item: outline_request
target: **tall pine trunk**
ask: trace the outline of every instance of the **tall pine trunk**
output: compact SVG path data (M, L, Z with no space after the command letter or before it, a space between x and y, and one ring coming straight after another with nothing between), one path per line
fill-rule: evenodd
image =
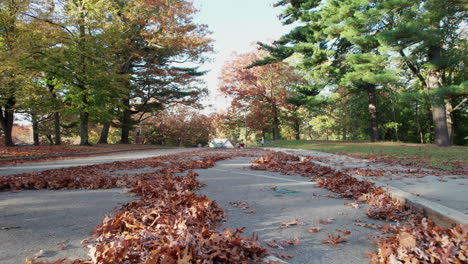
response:
M111 122L105 122L101 131L100 138L98 142L98 144L108 144L108 138Z
M434 143L439 146L450 146L450 141L448 131L446 111L444 103L443 98L433 98L431 105L432 116L434 127L435 138ZM432 64L432 68L428 70L427 75L427 89L431 92L438 90L442 84L442 73L441 69L437 66L440 62L441 56L441 48L437 46L429 47L428 56L428 61Z
M13 106L14 106L16 102L13 98L8 98L4 106L0 106L0 125L2 129L4 132L4 145L7 146L14 146L12 134L13 126L14 115Z
M370 117L371 135L371 142L375 142L379 141L378 126L377 104L376 93L376 86L372 84L367 84L368 104L368 108Z

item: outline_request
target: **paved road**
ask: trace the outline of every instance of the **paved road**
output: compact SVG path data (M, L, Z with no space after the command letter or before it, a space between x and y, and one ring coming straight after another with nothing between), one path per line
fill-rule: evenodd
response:
M246 227L245 236L256 232L264 243L268 241L300 238L300 244L272 250L278 253L291 254L295 257L286 262L291 263L367 263L367 258L363 255L367 251L374 251L376 247L365 237L379 234L375 230L354 226L355 219L375 223L381 222L368 219L365 215L365 208L356 209L343 204L350 200L327 198L320 195L331 194L326 190L317 188L305 178L297 176L285 176L275 173L243 169L250 164L251 158L238 158L218 163L216 167L205 170L199 170L200 180L208 184L200 192L215 200L225 209L229 218L224 227L235 228ZM88 237L92 229L101 222L104 215L132 199L122 192L122 188L110 190L24 191L17 193L0 193L0 227L11 226L18 226L18 229L0 230L0 264L21 264L26 257L30 257L42 250L44 257L39 260L54 260L65 257L77 257L86 258L86 249L81 247L80 241ZM338 234L335 229L348 230L352 232L348 242L335 247L321 243L331 233ZM228 203L239 200L246 201L256 213L246 214L240 209ZM292 194L282 194L272 191L271 186L301 192ZM286 228L280 228L281 223L297 220L305 224ZM319 223L320 219L336 218L331 224L327 225ZM320 226L322 231L315 233L308 233L307 228ZM113 162L117 157L92 157ZM81 162L68 160L61 164L77 165ZM62 244L67 246L63 251L57 248Z
M42 250L44 256L37 260L54 260L62 258L87 258L87 250L82 247L80 243L83 239L89 237L95 226L101 222L105 214L110 214L114 208L119 208L122 204L132 201L130 197L123 193L124 189L113 189L109 190L76 190L54 191L45 190L31 191L24 191L16 193L6 192L0 192L0 227L7 227L16 226L18 229L0 230L0 264L23 264L26 257L32 258ZM67 246L63 251L57 248L62 244Z
M295 255L287 263L333 264L344 263L352 264L367 263L368 259L363 255L367 251L375 251L374 245L364 235L371 236L379 234L375 230L354 226L355 220L360 220L372 223L384 223L369 219L365 214L365 208L356 209L343 204L351 200L327 198L319 195L332 194L329 191L315 187L314 183L309 182L306 178L298 176L286 176L276 173L243 169L250 164L251 158L238 158L218 163L214 168L206 170L196 170L200 175L199 179L208 185L200 190L200 192L215 200L224 208L228 215L228 220L223 227L234 228L246 227L245 235L249 235L256 232L263 243L274 240L278 241L300 238L300 244L296 246L284 246L284 249L272 249L278 253ZM336 229L347 230L352 232L348 242L335 246L321 243L330 233L337 234ZM242 210L229 204L235 201L245 201L250 205L250 209ZM280 228L281 222L288 222L298 219L305 225ZM278 188L301 192L290 194L278 194L271 189L272 185ZM330 225L319 224L320 219L328 219L337 218ZM315 233L308 233L307 228L321 226L322 231ZM250 214L243 213L249 210L256 210L256 213Z
M468 216L468 180L467 175L463 176L451 175L435 176L431 175L431 170L427 170L425 177L419 178L414 178L412 174L407 173L408 170L414 170L414 168L400 166L390 165L364 159L359 159L347 156L314 151L293 149L275 149L278 150L283 150L287 153L303 156L309 156L323 158L327 160L320 162L312 161L322 165L329 166L336 169L349 168L384 170L390 170L401 171L401 173L376 178L374 179L388 188L397 188L415 196L424 198L428 200L456 210Z
M119 153L87 157L82 157L70 159L45 162L41 162L21 164L13 166L4 166L0 167L0 176L10 175L24 173L41 171L66 167L71 167L89 165L107 163L117 161L122 161L142 159L163 155L193 151L199 149L195 148L186 148L182 149L163 149L139 151Z

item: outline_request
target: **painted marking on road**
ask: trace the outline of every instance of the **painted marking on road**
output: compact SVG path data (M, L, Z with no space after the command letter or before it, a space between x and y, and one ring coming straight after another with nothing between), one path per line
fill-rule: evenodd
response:
M310 182L294 180L271 176L261 175L249 173L232 171L219 169L213 169L213 168L209 170L211 170L227 172L238 174L253 176L267 178L275 179L280 180L292 182L296 182L301 183L310 184L314 185L318 183L316 182Z

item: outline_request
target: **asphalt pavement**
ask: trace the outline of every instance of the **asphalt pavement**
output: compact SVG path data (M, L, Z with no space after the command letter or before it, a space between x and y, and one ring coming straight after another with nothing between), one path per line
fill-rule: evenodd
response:
M229 228L234 229L246 227L244 234L249 236L254 232L258 235L263 244L273 252L280 254L290 254L294 256L284 262L295 264L303 263L318 264L348 263L349 264L368 263L368 258L364 255L368 251L376 251L375 245L367 238L380 234L379 231L354 225L357 220L369 223L384 224L384 222L370 219L365 215L366 204L357 209L343 204L352 200L330 198L322 196L333 194L327 190L315 187L315 183L301 176L282 175L278 173L252 170L248 169L251 158L237 158L217 163L214 168L195 171L200 174L199 179L206 184L199 192L214 200L224 208L228 218L221 228ZM348 241L337 245L333 245L322 243L331 234L336 236L340 234L336 229L351 231ZM250 207L243 210L230 204L234 202L244 202ZM271 248L266 244L275 240L285 249ZM282 244L282 240L293 240L299 238L299 245ZM292 222L297 220L300 225L292 225L286 228L280 227L284 223ZM307 230L313 227L320 227L322 231L311 233ZM319 222L333 219L330 224L324 224ZM256 213L247 213L254 209Z
M317 151L279 148L268 148L271 150L278 151L302 157L313 157L320 158L320 161L312 160L311 162L324 166L328 166L338 170L345 169L359 169L364 170L368 169L376 171L387 171L391 172L383 176L373 175L371 171L370 177L363 177L356 174L352 176L359 178L374 181L377 185L382 187L397 198L405 199L406 201L423 210L437 223L445 226L449 226L455 223L468 224L468 175L451 175L448 173L441 175L440 171L436 171L429 169L422 169L422 174L412 173L421 169L398 165L390 165L385 163Z

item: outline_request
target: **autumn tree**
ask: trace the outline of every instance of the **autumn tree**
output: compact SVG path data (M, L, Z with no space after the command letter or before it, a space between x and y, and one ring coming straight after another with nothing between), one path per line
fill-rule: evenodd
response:
M201 114L195 109L191 109L184 106L179 106L171 109L167 109L156 116L145 120L143 123L144 132L143 133L144 141L152 144L167 145L184 146L191 147L199 145L197 144L207 145L211 135L215 132L212 123L212 118L208 116Z
M121 128L121 143L129 143L129 133L133 126L149 114L155 115L171 104L194 104L204 92L200 85L199 77L204 74L195 66L205 60L204 54L212 50L211 41L207 36L208 32L205 25L196 24L193 20L193 16L197 11L190 1L162 0L145 1L141 0L131 1L114 1L119 10L118 19L127 30L123 32L120 37L125 43L116 53L119 65L118 73L124 77L121 84L124 88L119 109L118 124Z
M17 106L18 98L24 91L24 86L29 78L29 72L21 65L20 61L25 55L26 51L22 43L25 39L28 33L27 25L22 20L22 12L28 8L29 1L10 0L0 2L0 93L0 127L3 131L4 135L4 145L9 146L14 145L12 134L14 115Z
M264 56L261 52L252 52L239 55L234 55L233 59L224 66L220 80L220 84L219 88L221 92L233 98L232 106L239 109L244 109L248 111L261 109L262 112L271 114L271 120L273 131L273 139L276 140L280 139L280 113L287 104L286 99L288 96L288 88L303 83L304 81L294 68L286 63L281 62L250 68L247 67ZM259 108L259 103L263 108Z

